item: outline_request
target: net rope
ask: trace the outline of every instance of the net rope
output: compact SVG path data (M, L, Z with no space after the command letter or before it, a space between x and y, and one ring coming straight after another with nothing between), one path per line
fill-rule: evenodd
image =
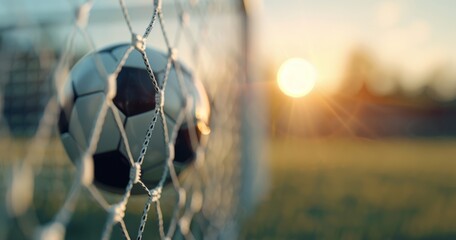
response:
M174 167L174 145L180 126L185 123L192 124L191 107L195 101L186 89L182 69L180 65L179 48L184 42L191 47L192 70L202 73L206 63L201 60L203 53L209 63L215 57L207 52L215 51L204 45L210 23L207 12L217 6L211 1L195 1L185 2L178 0L173 1L178 26L172 42L165 19L167 13L163 10L162 0L155 0L150 3L153 10L148 24L144 26L142 35L135 32L140 30L131 21L136 17L129 12L128 4L123 0L119 0L118 6L122 13L124 26L131 36L130 46L125 52L113 72L108 72L97 54L95 54L95 66L99 74L107 81L107 92L92 129L89 144L80 160L76 164L76 172L62 205L50 220L44 222L40 220L33 205L34 185L33 179L45 169L49 149L53 144L53 135L59 112L59 96L63 94L63 88L68 78L75 56L75 42L76 36L82 37L90 52L97 52L97 46L88 28L94 4L94 0L88 0L77 5L73 25L66 38L65 43L54 70L47 69L56 93L50 97L45 105L35 133L23 143L20 156L11 157L19 160L12 164L2 160L2 164L13 169L10 180L5 188L7 212L1 219L7 227L9 218L15 218L25 237L39 239L64 239L68 228L84 191L107 213L105 225L98 227L101 231L101 239L111 239L115 225L119 228L125 239L142 239L150 217L151 207L154 206L158 226L150 226L157 231L160 239L185 238L183 239L218 238L225 231L235 224L236 207L237 203L236 195L239 187L239 169L233 165L239 164L239 123L231 119L238 114L235 99L240 96L236 84L228 81L221 83L209 85L209 92L217 95L217 101L212 101L212 122L216 122L206 147L199 144L195 128L188 127L191 144L196 150L194 169L182 183ZM144 133L145 137L138 158L134 159L127 134L118 109L112 106L117 91L116 80L127 59L134 50L140 53L155 92L155 107L153 117ZM112 199L93 185L94 173L93 156L97 148L107 113L112 113L124 145L130 166L129 181L122 196ZM141 180L141 167L158 123L163 130L163 139L166 149L166 161L159 183L150 190ZM180 110L174 128L168 127L164 110L165 93L171 69L175 69L181 93L184 98L184 107ZM159 36L163 38L168 57L161 86L146 53L147 39ZM125 218L133 185L139 185L147 196L143 206L140 221L135 230L126 226ZM165 222L161 199L165 188L174 189L176 198L169 222ZM3 151L14 144L3 113L1 120ZM232 79L239 74L235 58L219 70ZM5 107L5 85L10 79L6 77L0 83L0 111ZM189 21L194 14L198 20L196 30L191 28ZM11 72L12 66L0 65L2 74ZM171 179L171 187L164 186L168 178ZM192 232L195 224L202 233ZM0 238L11 236L4 232ZM14 205L19 205L18 210L14 210ZM41 49L34 49L39 54Z

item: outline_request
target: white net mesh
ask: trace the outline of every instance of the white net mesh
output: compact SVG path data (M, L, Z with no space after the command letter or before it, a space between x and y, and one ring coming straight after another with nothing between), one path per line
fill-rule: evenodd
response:
M154 238L170 239L236 238L242 178L240 119L241 88L245 75L245 17L241 2L220 0L131 2L120 0L119 3L87 2L44 3L40 6L28 1L0 2L2 21L0 36L0 130L1 174L4 179L1 191L5 193L0 214L0 239L36 238L41 239L66 239ZM76 62L86 53L92 53L96 70L106 84L105 93L92 125L86 148L83 148L73 167L60 141L60 133L56 130L65 89L72 77L71 70ZM125 64L133 56L139 56L153 86L155 106L140 139L130 139L124 118L113 102L116 96L116 81ZM111 116L119 133L130 168L128 182L124 190L117 194L101 191L94 184L94 155L99 144L103 144L103 127ZM194 120L195 97L187 84L183 63L194 77L201 79L208 93L211 109L209 126ZM157 184L143 184L141 168L148 160L147 149L156 143L157 133L162 140L166 157L161 164ZM176 139L182 125L189 129L188 138L196 160L182 172L173 165ZM174 123L170 126L166 116L167 86L177 85L183 100ZM127 43L114 68L106 67L99 50L106 45ZM166 57L166 70L157 75L156 63L146 46L163 52ZM195 130L208 131L212 131L203 142ZM144 195L131 196L132 190ZM132 142L141 142L131 148Z

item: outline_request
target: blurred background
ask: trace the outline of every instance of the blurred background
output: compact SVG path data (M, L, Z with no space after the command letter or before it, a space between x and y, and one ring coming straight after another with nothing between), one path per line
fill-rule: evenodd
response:
M270 146L263 148L270 161L270 190L243 231L247 239L456 239L456 32L454 28L456 2L448 0L430 1L421 0L369 1L318 1L296 0L279 1L263 0L256 43L259 47L260 79L256 87L263 89L266 95L265 102L268 111L267 126Z

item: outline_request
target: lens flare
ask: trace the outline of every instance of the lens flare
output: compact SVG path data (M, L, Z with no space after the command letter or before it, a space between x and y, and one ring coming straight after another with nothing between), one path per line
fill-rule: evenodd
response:
M292 58L287 60L281 65L277 74L277 82L280 89L283 93L291 97L297 98L302 97L310 93L314 87L316 82L317 75L315 67L311 63L304 59L300 58Z

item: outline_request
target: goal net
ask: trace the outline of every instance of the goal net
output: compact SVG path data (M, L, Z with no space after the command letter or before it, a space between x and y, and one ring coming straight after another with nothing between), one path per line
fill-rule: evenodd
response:
M255 199L257 188L255 180L259 165L255 156L257 130L251 107L255 102L254 94L247 93L249 82L249 18L243 1L225 0L121 1L42 1L38 3L23 1L0 1L0 174L2 178L0 206L0 239L116 239L121 238L152 239L236 239L246 209L250 208ZM105 95L89 128L86 147L82 147L76 159L70 158L58 128L63 99L74 65L88 54L92 56L94 68L106 85ZM133 138L113 102L116 96L116 81L131 56L141 56L140 61L153 85L155 107L140 135ZM96 172L103 171L103 175L114 177L110 167L94 170L94 155L106 138L103 128L107 123L115 127L129 165L126 187L115 193L98 188ZM193 120L192 108L196 103L183 75L187 70L203 84L209 98L210 116L205 124ZM143 183L143 163L149 161L148 149L158 142L161 138L165 157L154 173L159 180L154 185ZM173 161L179 150L175 144L180 127L185 125L189 129L187 139L191 147L193 162L183 170L177 168ZM173 125L166 120L166 86L178 86L183 102ZM106 67L100 52L105 46L126 44L114 68ZM155 61L146 48L156 49L166 56L166 67L161 75L157 73ZM208 135L202 143L201 131Z

